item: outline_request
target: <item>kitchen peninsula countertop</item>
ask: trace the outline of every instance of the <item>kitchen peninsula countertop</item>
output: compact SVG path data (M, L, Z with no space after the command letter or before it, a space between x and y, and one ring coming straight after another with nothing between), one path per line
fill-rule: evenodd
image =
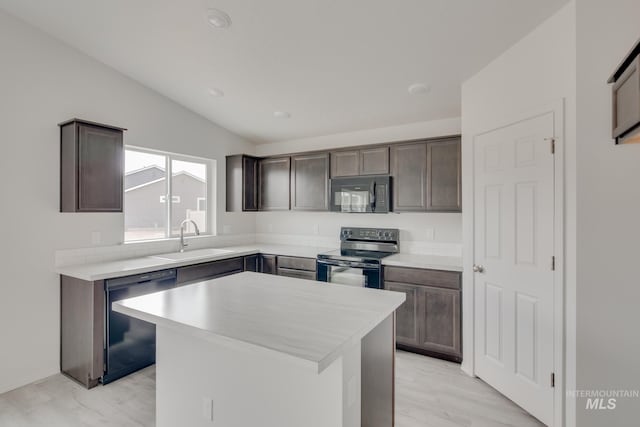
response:
M54 270L59 274L87 281L103 280L109 278L121 277L200 263L215 261L260 253L302 257L316 258L317 254L332 250L332 248L320 248L304 246L256 243L258 244L213 248L225 251L221 253L178 260L160 258L163 254L152 255L135 258L59 267ZM195 254L207 249L198 249L191 251Z
M285 256L316 258L318 254L330 251L334 248L328 248L292 245L260 243L253 244L214 248L225 252L176 260L161 258L163 254L153 255L135 258L66 266L55 268L58 274L68 276L87 281L94 281L127 276L200 263L215 261L261 253ZM461 257L399 253L382 259L383 266L393 266L462 272L462 261ZM194 255L208 249L198 249L192 251Z

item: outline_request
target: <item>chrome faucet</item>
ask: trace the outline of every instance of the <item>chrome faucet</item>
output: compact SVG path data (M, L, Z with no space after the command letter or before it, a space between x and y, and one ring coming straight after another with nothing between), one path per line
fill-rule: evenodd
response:
M194 221L190 219L186 219L181 222L180 227L180 247L179 252L184 252L186 246L189 244L185 242L184 237L184 232L186 224L191 223L192 223L195 229L195 233L196 235L200 235L199 229L195 221Z

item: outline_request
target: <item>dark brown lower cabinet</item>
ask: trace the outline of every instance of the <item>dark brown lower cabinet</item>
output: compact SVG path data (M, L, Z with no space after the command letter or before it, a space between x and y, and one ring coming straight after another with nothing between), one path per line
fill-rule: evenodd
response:
M96 387L103 375L104 369L105 292L103 280L90 282L75 278L62 275L60 281L61 285L60 304L61 315L60 320L60 371L88 388Z
M244 256L244 271L259 272L260 270L260 256L261 255L257 254L255 255Z
M244 270L244 259L241 257L209 262L181 267L177 269L177 285L180 286L199 281L212 279L241 272Z
M391 291L403 292L406 296L406 301L396 312L396 344L398 348L458 362L462 361L461 332L461 274L457 272L451 272L394 267L386 267L384 275L384 288ZM400 279L404 281L395 281Z
M419 296L420 286L396 282L386 281L384 285L386 290L406 293L406 300L396 311L396 343L411 346L419 346L421 341L419 334L419 323L417 320L419 316Z
M316 259L303 257L281 256L277 256L277 274L282 276L312 280L316 280Z
M315 271L308 271L283 268L278 267L277 272L278 276L283 276L303 279L312 280L316 280L316 275Z
M61 372L74 379L88 388L98 385L104 374L106 307L105 281L101 280L92 282L61 275L60 315L60 366ZM178 268L176 286L180 286L237 273L244 271L245 261L244 256L228 259L191 265Z
M277 274L277 256L268 254L260 254L259 268L259 272L267 274Z

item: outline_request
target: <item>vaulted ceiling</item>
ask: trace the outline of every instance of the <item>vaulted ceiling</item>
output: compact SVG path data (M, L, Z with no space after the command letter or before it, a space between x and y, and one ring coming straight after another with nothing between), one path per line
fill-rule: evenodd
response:
M565 4L565 0L142 0L0 0L0 7L205 117L255 142L269 142L460 116L460 84ZM231 17L232 25L226 29L215 28L207 20L209 8L221 9ZM426 93L410 95L407 88L414 83L424 83L428 89ZM274 111L290 112L291 118L274 118ZM225 96L212 96L209 89L220 89Z

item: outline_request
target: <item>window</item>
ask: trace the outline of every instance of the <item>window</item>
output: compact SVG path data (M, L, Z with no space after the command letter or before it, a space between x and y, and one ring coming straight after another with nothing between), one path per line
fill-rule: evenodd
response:
M181 221L191 219L196 223L201 233L208 233L208 189L209 161L170 153L155 152L127 146L125 150L124 203L125 231L124 241L160 239L179 235ZM185 229L185 234L195 234L195 227L190 222Z

